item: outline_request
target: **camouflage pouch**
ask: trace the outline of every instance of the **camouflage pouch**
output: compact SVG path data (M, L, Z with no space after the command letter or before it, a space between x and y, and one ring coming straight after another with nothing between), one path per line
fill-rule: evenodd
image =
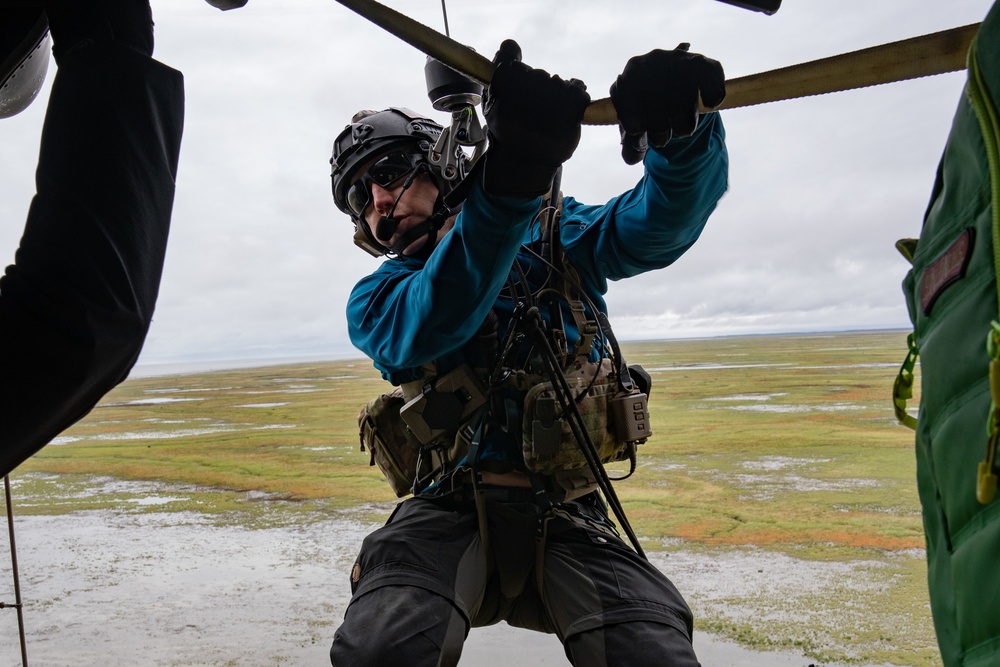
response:
M562 416L561 409L551 382L534 385L525 395L522 428L522 444L525 463L529 470L545 474L587 468L587 460L566 418ZM616 437L614 425L609 418L609 404L615 397L618 387L611 360L605 359L599 364L595 362L579 363L565 375L574 398L585 392L585 396L577 402L585 427L597 449L598 457L602 463L624 460L630 457L630 448Z
M464 458L468 451L471 435L468 431L467 421L461 423L458 432L442 431L430 442L423 444L401 415L401 409L407 404L402 387L396 388L371 400L360 411L358 417L360 448L370 453L370 464L378 467L398 498L421 490L440 476L441 472Z
M420 453L420 443L399 416L399 411L404 403L402 390L398 387L373 399L360 410L358 418L361 451L370 451L370 465L378 466L398 498L410 494L417 476L418 466L422 464Z

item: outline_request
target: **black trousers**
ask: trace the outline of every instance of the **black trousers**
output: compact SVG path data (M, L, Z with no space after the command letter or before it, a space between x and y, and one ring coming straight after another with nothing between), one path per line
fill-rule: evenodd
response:
M468 629L504 621L513 626L556 634L563 644L570 663L579 667L699 667L692 645L692 615L683 598L668 578L639 556L616 535L597 494L543 511L503 490L487 491L480 518L471 492L458 492L442 497L416 497L402 502L386 524L366 538L352 573L353 597L331 647L331 663L338 667L395 665L437 667L457 664ZM481 522L489 526L485 539L480 533Z

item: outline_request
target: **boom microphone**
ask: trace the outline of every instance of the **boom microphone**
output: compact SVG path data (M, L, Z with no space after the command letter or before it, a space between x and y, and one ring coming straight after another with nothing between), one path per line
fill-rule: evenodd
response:
M399 221L391 216L391 211L389 215L385 215L380 217L376 224L375 231L376 238L384 243L389 241L398 227Z

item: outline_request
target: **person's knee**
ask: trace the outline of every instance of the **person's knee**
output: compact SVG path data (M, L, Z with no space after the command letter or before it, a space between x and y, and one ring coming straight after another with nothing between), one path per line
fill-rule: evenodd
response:
M363 632L356 637L338 630L330 650L330 658L332 667L370 667L395 665L418 666L433 666L438 664L441 647L437 645L426 635L411 636L404 639L382 636L376 633Z
M615 667L622 664L631 667L661 667L666 664L675 667L700 667L688 634L670 624L646 621L639 621L610 625L574 635L568 638L565 644L566 653L575 667Z
M331 664L335 667L358 667L390 665L406 665L410 667L430 667L457 662L467 629L467 621L449 600L437 594L416 586L392 586L375 589L356 598L350 604L343 623L337 631L330 652ZM455 654L454 662L445 658Z

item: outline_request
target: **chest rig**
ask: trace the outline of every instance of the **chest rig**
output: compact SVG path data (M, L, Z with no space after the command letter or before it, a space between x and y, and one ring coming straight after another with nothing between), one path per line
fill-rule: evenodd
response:
M539 231L522 251L532 257L527 269L517 260L493 310L470 345L478 347L475 365L467 362L442 373L438 361L424 366L423 376L369 402L359 416L362 449L370 450L372 465L378 465L399 497L419 492L459 471L467 475L497 464L481 457L493 430L504 430L503 436L519 444L520 454L511 469L528 473L534 484L555 499L570 499L600 488L613 509L618 503L603 464L630 460L629 477L635 469L636 448L651 435L648 410L649 376L637 366L628 367L605 314L587 298L579 276L564 253L560 238L561 196L546 199L536 217ZM506 329L500 332L496 310L505 308Z

